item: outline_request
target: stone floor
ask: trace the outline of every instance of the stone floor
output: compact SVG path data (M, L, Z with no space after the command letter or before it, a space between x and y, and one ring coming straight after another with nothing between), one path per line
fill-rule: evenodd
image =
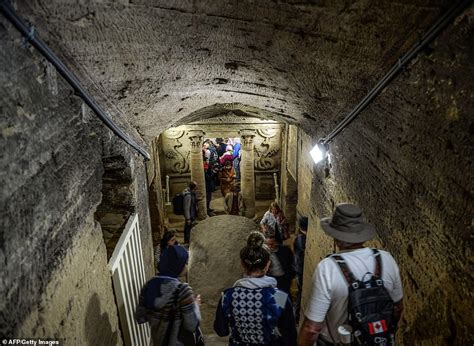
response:
M168 221L169 219L168 229L173 229L177 231L177 239L180 244L184 243L184 237L183 232L184 224L184 220L183 216L173 214L171 205L167 208L168 214ZM224 199L219 189L213 192L210 206L214 211L215 215L225 215L224 208ZM260 220L263 216L263 214L267 211L270 204L273 200L256 200L256 220Z

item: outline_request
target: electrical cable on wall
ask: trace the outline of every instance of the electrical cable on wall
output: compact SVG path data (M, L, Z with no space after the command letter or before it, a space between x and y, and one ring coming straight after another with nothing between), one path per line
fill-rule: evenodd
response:
M472 0L465 0L459 2L442 15L436 22L420 39L417 43L413 45L407 53L403 55L359 103L327 136L319 140L317 144L313 148L310 153L316 164L326 157L329 147L329 143L355 119L396 76L400 73L410 60L414 58L424 47L440 34L443 29L457 16L464 10L472 4Z
M52 64L68 83L72 86L75 91L100 119L104 124L108 127L120 138L132 147L147 160L150 160L150 154L142 147L138 144L115 123L100 106L96 101L82 85L79 80L74 74L42 40L37 34L33 26L30 27L20 18L7 0L0 0L0 9L4 15L25 38L29 42Z

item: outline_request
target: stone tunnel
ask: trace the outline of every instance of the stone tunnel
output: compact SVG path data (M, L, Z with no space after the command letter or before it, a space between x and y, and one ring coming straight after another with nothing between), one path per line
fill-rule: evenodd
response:
M254 163L252 169L257 217L263 202L278 198L294 229L299 215L309 216L304 278L309 281L319 261L332 251L332 240L323 233L318 220L331 214L336 204L347 201L357 204L377 230L377 238L368 245L388 250L398 262L404 287L404 311L397 337L399 345L468 345L474 341L472 270L474 88L474 7L469 3L387 84L376 98L329 144L330 159L315 165L309 153L314 145L334 129L435 22L456 3L448 0L376 1L262 0L258 1L68 0L1 0L31 25L30 32L40 36L73 73L107 114L135 142L149 152L151 160L146 160L105 126L45 57L24 39L5 16L0 16L0 215L0 339L25 338L59 340L66 345L128 345L120 320L121 312L108 265L124 230L133 221L140 226L136 247L141 251L145 278L155 275L153 248L172 221L167 196L180 191L192 176L193 132L200 131L202 137L240 137L244 130L252 130ZM311 287L305 283L302 305L306 306Z

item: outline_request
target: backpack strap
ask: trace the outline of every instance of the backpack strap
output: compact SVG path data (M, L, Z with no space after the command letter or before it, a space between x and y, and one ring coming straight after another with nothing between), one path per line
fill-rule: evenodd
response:
M334 254L329 257L333 258L340 268L348 284L352 285L358 281L350 270L347 264L344 259L340 255ZM376 282L379 286L383 285L383 281L381 280L382 272L382 268L381 255L378 249L372 248L373 253L375 257L375 269L373 274L373 278L377 281ZM358 287L353 287L356 288Z
M338 265L348 284L351 285L357 281L353 274L350 270L347 264L343 258L339 255L336 254L331 256L335 261Z
M378 249L372 248L373 253L375 257L375 268L373 276L377 278L377 279L381 278L382 274L382 271L381 255Z

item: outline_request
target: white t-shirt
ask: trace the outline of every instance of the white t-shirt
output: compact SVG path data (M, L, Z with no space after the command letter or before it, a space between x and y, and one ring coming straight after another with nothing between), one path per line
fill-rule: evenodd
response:
M274 215L274 214L269 211L266 211L260 222L261 225L267 225L272 228L275 229L276 229L278 222Z
M327 321L330 326L331 333L335 340L332 342L339 342L337 328L346 322L348 315L348 285L338 265L335 260L328 257L322 260L319 264L313 276L310 301L305 313L306 317L315 322L325 322L325 317L327 312ZM375 258L373 252L370 248L364 248L338 253L346 262L350 270L358 280L369 280L375 268ZM403 297L403 293L400 275L398 266L391 254L383 250L379 250L381 256L382 268L381 268L384 285L394 302L400 301ZM332 340L326 326L326 324L321 332L328 341Z

